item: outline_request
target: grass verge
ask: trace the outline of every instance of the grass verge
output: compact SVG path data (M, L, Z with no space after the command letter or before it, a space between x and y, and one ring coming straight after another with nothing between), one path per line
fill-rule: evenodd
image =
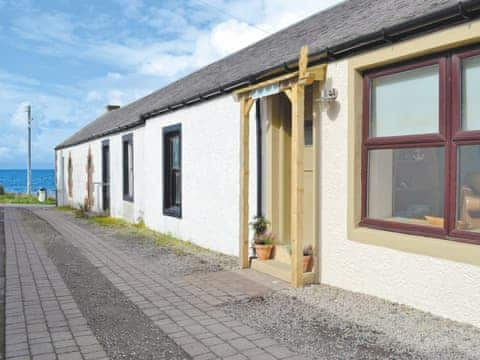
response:
M32 196L34 195L19 194L5 193L7 194L0 195L0 204L24 204L47 205L54 205L56 200L52 198L48 198L45 202L39 202L37 198L38 197Z
M212 251L196 245L189 241L179 239L170 234L165 234L152 230L145 226L143 220L135 224L124 221L126 220L105 216L86 216L82 211L66 206L61 207L57 207L57 210L72 213L78 218L83 218L91 223L117 231L122 232L123 234L127 233L140 238L145 238L153 241L156 246L169 248L177 255L181 256L189 254L212 253Z
M167 247L173 250L175 254L181 256L189 254L195 254L209 252L211 252L190 242L179 239L170 234L164 234L150 229L141 221L135 224L130 223L124 220L110 217L98 216L88 217L89 221L104 227L106 227L117 230L126 231L134 236L137 236L141 238L146 238L152 240L156 246Z

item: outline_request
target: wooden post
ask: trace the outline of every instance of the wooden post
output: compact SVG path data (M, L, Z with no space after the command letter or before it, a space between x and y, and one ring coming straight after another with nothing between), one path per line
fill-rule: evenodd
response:
M249 242L249 233L248 229L249 217L249 119L249 113L254 102L255 101L249 98L242 98L240 102L241 111L240 128L240 147L241 158L240 181L240 243L240 268L249 268L248 250Z
M319 104L315 103L314 99L319 99L320 95L320 82L313 82L313 96L312 94L313 102L313 136L314 156L313 160L314 164L313 171L314 171L313 190L314 201L313 222L313 232L314 236L313 251L314 267L313 265L314 279L314 283L320 283L321 273L320 275L321 268L320 264L321 258L320 250L321 252L321 236L320 231L321 224L318 216L320 213L320 208L321 200L320 195L321 183L320 168L318 164L321 152L320 141L320 129L321 131L320 122L321 118L320 113L320 108Z
M303 177L304 173L304 102L305 90L303 85L296 83L291 89L288 94L292 103L292 134L291 157L291 166L292 178L291 185L291 209L292 213L291 224L291 232L292 262L291 266L292 284L295 287L303 287L303 254L304 218L304 181Z

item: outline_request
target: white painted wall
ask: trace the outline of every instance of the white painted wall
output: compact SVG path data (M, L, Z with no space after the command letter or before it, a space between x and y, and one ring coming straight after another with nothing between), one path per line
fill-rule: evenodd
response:
M78 208L83 203L86 196L86 188L87 176L86 169L88 149L91 148L94 166L93 181L97 183L102 183L102 155L101 151L102 141L108 139L110 144L110 198L111 216L134 222L143 217L144 201L144 171L143 140L144 128L139 128L121 133L57 151L57 170L62 168L60 163L64 158L64 184L58 184L60 206L66 205ZM134 156L134 202L123 201L122 147L122 136L133 132ZM101 188L100 184L94 184L94 202L93 211L101 212L103 207ZM68 197L68 158L70 153L72 157L73 171L73 197ZM57 171L57 182L62 178Z
M239 134L240 120L240 108L230 95L218 98L163 115L147 121L145 129L145 222L148 227L166 233L170 233L180 238L213 250L238 256L239 248L239 202L240 138ZM163 215L163 166L162 131L164 127L181 123L182 127L182 219ZM250 154L251 174L250 172L250 209L253 216L256 203L255 110L252 108L250 126L251 133Z
M321 170L321 210L319 216L321 227L321 257L322 281L327 284L358 292L365 293L412 306L442 316L480 326L480 312L477 307L480 302L480 267L463 263L414 254L352 241L347 237L347 169L348 157L347 60L328 65L327 83L339 90L338 103L336 107L322 114L320 134L321 142L320 166Z
M74 187L74 195L72 199L65 195L66 202L59 205L78 206L86 195L86 163L88 147L91 146L94 157L94 181L101 182L101 142L106 139L110 140L111 172L111 216L134 222L143 219L148 227L163 233L169 233L179 238L216 251L237 256L239 252L239 223L240 191L239 187L240 153L240 107L230 94L148 120L145 126L134 130L134 203L124 201L122 193L123 180L122 173L122 136L133 131L118 134L62 150L57 153L58 161L65 156L65 194L67 194L68 163L68 153L72 152ZM163 215L163 150L162 131L165 126L182 123L182 218L177 218ZM250 216L254 217L256 206L256 154L255 107L252 108L250 119ZM101 192L98 199L95 195L95 210L101 211ZM61 169L60 163L56 169Z
M84 203L87 193L87 160L89 147L91 150L93 161L93 183L101 182L101 157L99 141L89 143L81 144L70 148L57 151L57 179L58 201L60 206L69 205L77 208ZM73 172L72 173L73 186L72 197L68 195L68 162L70 153L71 155ZM93 195L94 197L94 204L93 209L97 210L101 208L101 195L99 185L94 185ZM64 173L63 180L59 170L63 168ZM63 160L63 166L61 163Z

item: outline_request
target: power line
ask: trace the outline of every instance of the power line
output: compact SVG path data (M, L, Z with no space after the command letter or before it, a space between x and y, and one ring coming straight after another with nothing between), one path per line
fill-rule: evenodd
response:
M222 14L235 19L241 22L247 23L250 26L268 35L272 34L271 33L264 29L256 25L251 23L246 20L232 14L219 7L208 2L204 0L194 0L200 3L201 3L206 6L214 9L218 12Z

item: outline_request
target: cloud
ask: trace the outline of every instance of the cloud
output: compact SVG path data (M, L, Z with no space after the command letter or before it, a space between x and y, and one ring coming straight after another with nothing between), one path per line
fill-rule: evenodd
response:
M12 29L17 35L24 39L41 43L50 43L59 41L63 43L68 43L73 44L75 36L74 35L74 26L71 19L67 15L58 13L37 13L33 15L23 16L13 19Z
M28 100L33 105L34 162L53 165L53 147L76 130L101 114L106 103L124 105L166 85L184 75L259 40L280 29L339 1L337 0L302 0L301 6L296 1L274 0L178 0L174 1L106 0L102 9L98 2L79 2L78 11L60 11L60 5L54 10L41 2L18 1L6 4L0 0L1 22L0 46L7 46L29 55L33 59L28 74L46 72L44 63L53 69L57 63L66 68L71 64L81 65L66 72L60 80L52 80L44 74L41 80L24 74L23 64L13 71L7 71L0 60L0 119L2 139L0 150L0 166L16 159L23 159L25 151L25 114L22 109ZM38 58L44 62L39 66ZM18 162L23 167L24 160Z

